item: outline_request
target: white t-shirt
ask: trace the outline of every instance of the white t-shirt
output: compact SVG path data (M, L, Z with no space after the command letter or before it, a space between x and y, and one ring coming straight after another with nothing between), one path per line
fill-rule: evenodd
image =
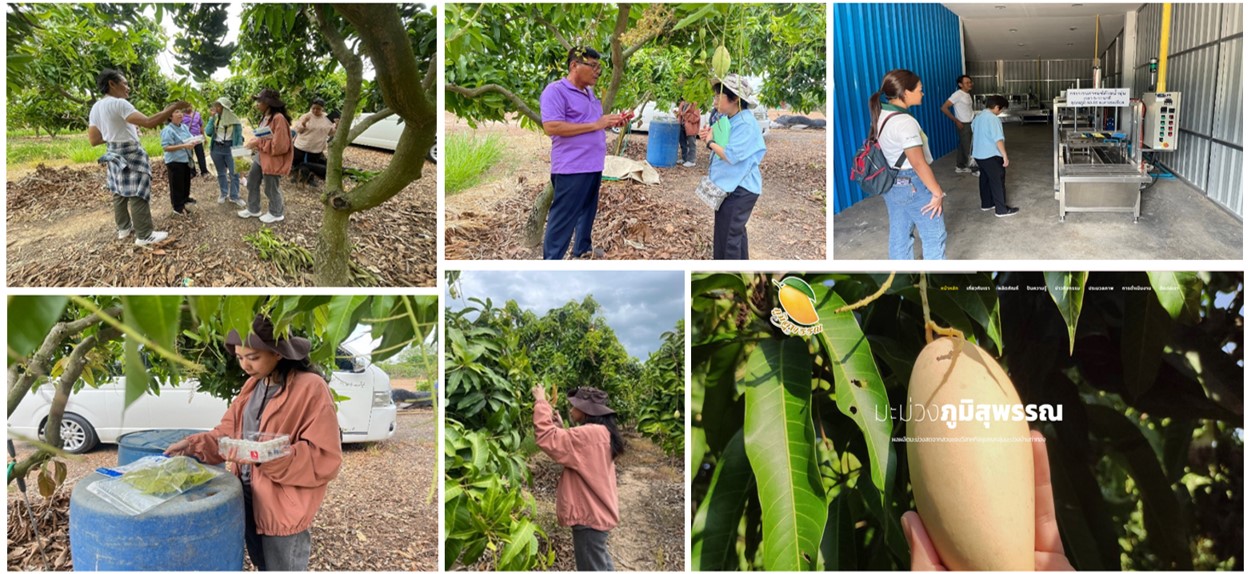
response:
M972 108L972 96L968 93L958 88L947 100L953 103L952 107L956 118L961 122L968 123L974 119L974 114Z
M108 95L94 104L89 115L89 126L95 126L100 131L105 142L115 142L140 141L136 126L127 122L126 118L137 110L128 100L118 98Z
M905 149L922 145L926 162L930 164L933 160L928 144L927 138L916 119L909 114L887 110L883 110L879 116L877 128L879 132L878 141L885 158L892 168ZM909 160L904 161L900 169L914 169ZM886 125L885 121L891 114L895 114Z

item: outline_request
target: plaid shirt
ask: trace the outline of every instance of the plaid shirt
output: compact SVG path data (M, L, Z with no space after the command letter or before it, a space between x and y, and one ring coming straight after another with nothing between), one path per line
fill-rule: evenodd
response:
M107 142L107 153L99 159L98 163L106 165L108 171L107 186L113 194L125 197L138 197L149 201L151 190L151 169L148 156L142 147L138 142Z

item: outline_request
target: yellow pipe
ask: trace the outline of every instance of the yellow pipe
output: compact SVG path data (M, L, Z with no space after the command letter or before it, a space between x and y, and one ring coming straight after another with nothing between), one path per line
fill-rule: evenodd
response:
M1156 89L1157 92L1166 92L1166 87L1167 56L1169 49L1169 40L1171 25L1171 11L1172 7L1171 3L1164 3L1162 11L1161 36L1158 69L1158 81Z
M1099 39L1100 25L1100 16L1099 14L1095 16L1095 40L1093 60L1096 62L1098 59Z

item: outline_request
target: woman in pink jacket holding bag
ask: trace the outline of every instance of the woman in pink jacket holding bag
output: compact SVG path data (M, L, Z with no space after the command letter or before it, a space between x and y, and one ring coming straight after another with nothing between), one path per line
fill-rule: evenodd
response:
M615 458L624 452L625 444L616 426L616 413L607 406L608 393L596 388L581 387L569 393L570 416L578 426L564 428L563 421L546 397L545 388L536 385L531 391L535 400L534 419L536 444L553 460L564 466L556 491L556 512L559 525L572 528L576 566L579 571L610 571L614 569L606 544L609 532L619 523ZM557 400L557 393L552 391L552 401Z
M291 134L290 118L285 105L276 90L265 88L253 97L256 109L262 113L262 120L256 131L258 136L243 145L253 151L251 169L247 177L247 208L238 212L238 216L244 218L258 217L263 223L276 223L284 220L284 202L279 186L281 178L290 173L294 150ZM268 213L262 213L260 193L262 183L268 202Z

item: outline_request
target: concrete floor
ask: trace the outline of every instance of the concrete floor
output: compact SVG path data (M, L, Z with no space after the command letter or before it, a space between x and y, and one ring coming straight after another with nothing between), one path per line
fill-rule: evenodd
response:
M948 154L931 164L946 196L944 208L947 233L947 259L1034 259L1038 260L1111 259L1241 260L1243 224L1195 189L1178 180L1160 180L1142 194L1140 222L1134 224L1131 213L1096 213L1068 212L1065 223L1060 222L1053 186L1052 126L1046 125L1009 125L1004 127L1011 166L1007 168L1007 203L1022 210L1015 216L997 219L992 212L980 212L978 177L954 173L956 152ZM834 260L888 259L888 216L883 198L869 198L834 216ZM915 247L919 259L919 239Z

